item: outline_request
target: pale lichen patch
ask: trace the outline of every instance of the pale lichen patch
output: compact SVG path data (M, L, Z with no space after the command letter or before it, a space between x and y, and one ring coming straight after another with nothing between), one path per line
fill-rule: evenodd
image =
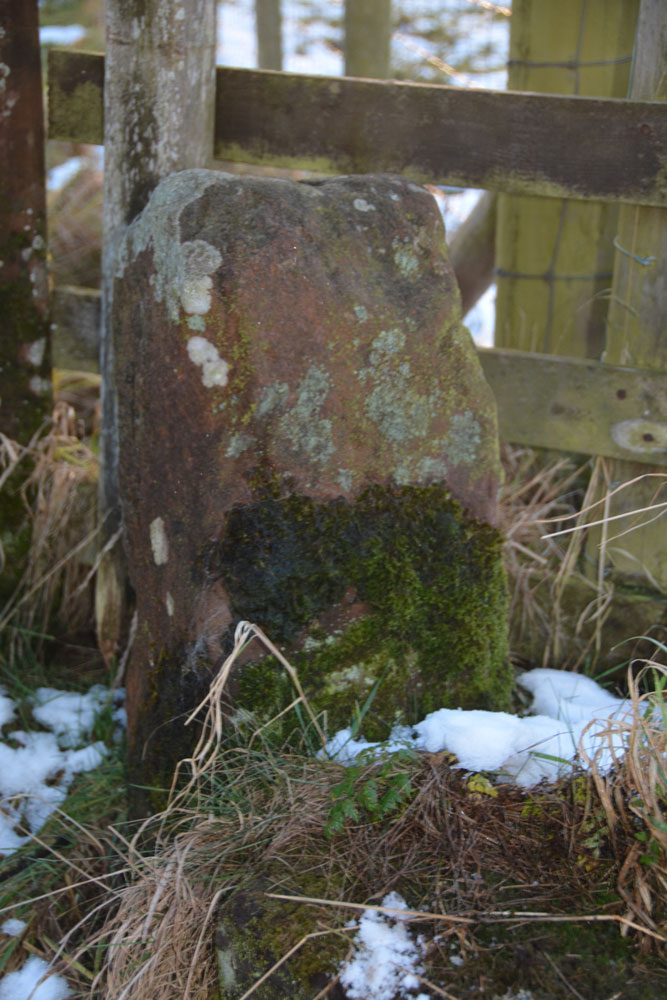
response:
M285 383L281 383L275 382L265 387L257 408L257 416L261 418L272 412L283 405L289 393L289 386Z
M200 336L194 336L189 339L187 346L188 355L191 361L202 368L202 383L206 388L227 386L229 371L229 365L220 357L217 347L205 338Z
M202 316L193 314L187 317L187 325L192 330L200 332L205 332L206 328L206 323Z
M167 612L170 617L172 617L174 613L175 607L175 603L173 597L170 592L167 592L165 599L165 603Z
M476 461L481 441L481 428L478 421L470 410L466 410L462 413L454 414L451 419L449 431L443 442L443 448L446 454L448 462L454 465L467 465L472 464Z
M376 207L362 198L357 198L353 200L353 205L355 209L361 212L367 212L376 211Z
M334 451L332 428L332 421L318 416L331 387L330 377L321 366L311 365L298 387L295 404L285 413L280 422L280 430L288 439L295 450L307 453L311 460L323 466L327 463Z
M419 270L419 263L414 248L407 242L403 242L396 236L392 242L393 255L394 261L401 275L405 278L415 278Z
M236 458L255 444L256 438L252 435L244 432L240 432L233 435L229 445L225 453L226 457Z
M163 565L168 562L169 554L169 545L164 522L161 517L157 517L151 522L149 530L150 535L151 547L154 561L157 566Z

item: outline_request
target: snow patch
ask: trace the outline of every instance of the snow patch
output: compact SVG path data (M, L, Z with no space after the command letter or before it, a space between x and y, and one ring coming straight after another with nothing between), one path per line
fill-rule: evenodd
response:
M40 982L49 972L50 967L47 962L37 956L31 956L21 969L5 975L0 982L0 1000L64 1000L72 994L65 980L60 976L52 975Z
M421 937L414 939L405 923L406 918L399 913L394 915L382 914L375 910L367 910L362 917L354 941L357 953L340 969L339 978L350 1000L390 1000L412 996L419 985L419 974L423 971L422 960L424 952L424 943ZM384 897L381 906L395 910L407 910L407 903L398 893L393 892Z
M593 758L602 773L608 772L626 751L626 725L632 713L632 703L613 696L588 677L567 671L538 668L519 676L518 683L533 695L530 715L521 717L507 713L477 710L441 709L431 713L413 727L396 727L385 743L371 743L354 738L350 729L341 730L329 741L321 754L348 766L363 757L373 759L385 757L407 747L432 753L446 751L455 755L461 768L471 772L488 771L497 773L502 780L511 780L521 787L531 787L543 780L556 781L577 764L585 766Z

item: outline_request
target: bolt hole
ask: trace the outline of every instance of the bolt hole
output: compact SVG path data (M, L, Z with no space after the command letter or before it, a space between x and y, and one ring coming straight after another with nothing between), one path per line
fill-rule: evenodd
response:
M647 442L651 442L654 441L654 435L648 432L647 432L642 435L642 439Z
M622 389L618 389L616 393L618 399L625 399L627 395L627 394L626 390Z

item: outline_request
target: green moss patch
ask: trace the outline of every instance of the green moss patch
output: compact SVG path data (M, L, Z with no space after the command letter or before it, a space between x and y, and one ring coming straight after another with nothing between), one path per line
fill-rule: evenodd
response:
M315 710L327 710L330 728L348 724L373 691L372 706L363 727L369 738L384 738L396 720L412 722L440 706L503 709L509 704L513 676L507 659L505 578L502 563L502 538L499 532L466 516L442 484L427 486L369 487L352 503L339 499L323 502L301 495L277 496L267 489L252 504L232 509L225 523L225 532L214 553L213 566L230 594L236 617L258 623L273 640L288 650ZM265 717L276 714L294 698L291 683L273 659L246 665L238 677L238 704Z

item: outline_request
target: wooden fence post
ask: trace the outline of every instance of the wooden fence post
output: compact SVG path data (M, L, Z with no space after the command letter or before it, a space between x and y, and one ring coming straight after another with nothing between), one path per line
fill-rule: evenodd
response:
M390 76L390 47L392 30L391 23L391 0L366 0L362 3L357 0L345 0L345 76L385 79Z
M208 167L212 155L215 85L216 8L214 0L151 0L106 0L106 47L104 97L104 232L102 274L103 321L101 351L102 395L102 431L100 441L102 469L100 497L105 537L108 541L119 531L121 519L117 483L118 455L117 408L114 380L114 352L111 337L116 249L129 222L142 210L157 183L172 172L189 167ZM127 607L124 562L118 545L106 554L97 577L96 614L99 646L107 662L117 653L123 632Z
M610 286L617 208L601 203L500 195L498 206L496 255L498 293L495 346L573 357L599 358L602 351L606 302L604 291ZM566 5L556 0L515 0L512 11L508 89L625 98L627 93L638 0L571 0Z
M662 370L667 370L667 209L624 204L620 209L615 246L614 275L607 322L605 359L608 363ZM605 543L605 555L611 565L613 578L619 582L639 583L667 595L667 518L664 514L637 530L616 538L621 531L651 518L651 513L609 524ZM640 11L629 97L635 100L667 100L667 8L663 0L642 0ZM607 467L608 481L612 486L626 482L644 473L662 473L663 477L646 479L612 497L609 507L609 515L625 513L667 500L667 479L665 469L621 460L610 460ZM625 430L634 448L650 454L652 448L665 448L650 424L641 420L634 412ZM598 531L591 539L590 552L596 558L601 537ZM629 635L635 634L632 622L628 622Z
M49 299L46 263L46 233L43 110L37 0L0 0L0 207L0 430L9 437L25 445L51 412ZM0 588L0 599L8 597L21 570L21 547L29 542L18 530L25 517L24 504L16 492L6 486L0 498L1 543L7 565Z
M255 7L258 53L258 68L279 71L283 68L281 0L255 0Z

